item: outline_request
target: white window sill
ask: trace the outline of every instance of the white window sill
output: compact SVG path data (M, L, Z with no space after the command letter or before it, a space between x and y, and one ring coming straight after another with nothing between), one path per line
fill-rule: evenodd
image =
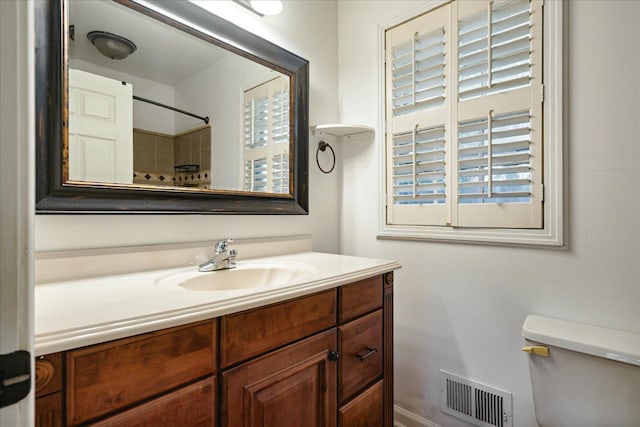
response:
M564 248L564 240L561 230L494 229L477 229L446 227L383 225L377 235L377 239L384 240L446 241L452 242L507 245L528 246L533 245L538 246Z

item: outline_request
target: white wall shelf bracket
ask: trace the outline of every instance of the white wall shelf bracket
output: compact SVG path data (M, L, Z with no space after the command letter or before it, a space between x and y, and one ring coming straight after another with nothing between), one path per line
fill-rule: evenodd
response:
M321 137L326 135L330 135L334 137L342 137L348 140L352 136L364 133L374 133L375 131L373 127L364 125L350 124L323 124L310 127L313 136Z

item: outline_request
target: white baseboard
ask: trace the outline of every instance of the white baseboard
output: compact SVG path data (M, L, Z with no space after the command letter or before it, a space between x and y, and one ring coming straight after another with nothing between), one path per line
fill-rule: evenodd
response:
M442 427L437 424L430 421L394 404L394 425L397 427Z

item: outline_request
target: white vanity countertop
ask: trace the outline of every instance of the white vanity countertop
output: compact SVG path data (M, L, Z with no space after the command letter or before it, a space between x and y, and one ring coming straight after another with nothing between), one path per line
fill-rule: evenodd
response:
M229 291L191 291L178 286L161 286L162 280L168 276L197 270L194 266L156 270L37 285L35 289L35 355L42 355L171 327L241 311L325 290L400 268L396 261L309 252L271 257L257 258L238 261L238 266L251 263L272 264L292 263L311 267L311 271L302 278L284 287L251 288Z

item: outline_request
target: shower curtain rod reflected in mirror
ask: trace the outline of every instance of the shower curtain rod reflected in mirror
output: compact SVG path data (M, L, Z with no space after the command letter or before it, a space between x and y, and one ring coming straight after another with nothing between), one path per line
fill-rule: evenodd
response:
M177 112L196 118L205 122L205 124L208 124L210 120L208 116L203 117L186 111L151 100L134 95L132 99L148 103Z

